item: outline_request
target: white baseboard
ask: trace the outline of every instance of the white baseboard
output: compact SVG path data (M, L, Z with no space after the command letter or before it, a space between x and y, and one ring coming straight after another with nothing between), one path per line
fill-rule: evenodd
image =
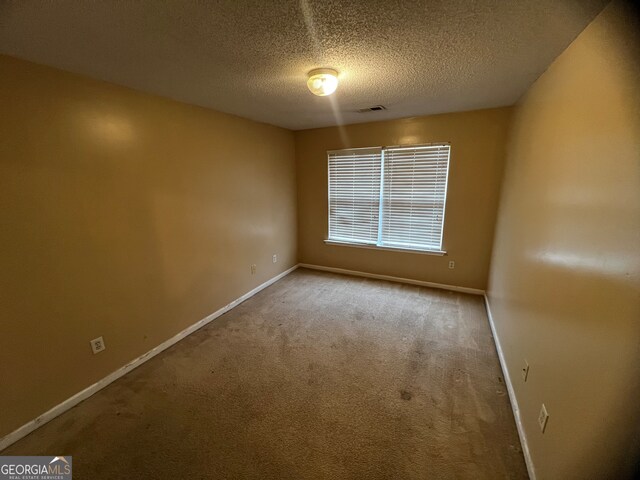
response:
M350 270L339 268L300 263L298 267L349 275L385 280L395 282L422 286L448 290L472 294L479 295L484 295L484 290L477 289L430 282L391 276Z
M517 400L510 377L499 338L497 334L490 307L489 300L485 293L484 297L487 314L490 326L493 336L500 363L512 408L515 421L523 452L524 457L529 476L531 480L536 480L536 476L533 462L530 453L526 436L522 422Z
M299 266L296 265L272 278L230 303L187 328L171 338L90 386L59 404L0 439L0 451L6 448L48 422L60 415L107 386L130 371L136 368L220 316L295 270Z

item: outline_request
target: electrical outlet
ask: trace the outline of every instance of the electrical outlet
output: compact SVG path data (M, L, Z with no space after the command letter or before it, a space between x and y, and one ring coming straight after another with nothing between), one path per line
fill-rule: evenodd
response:
M251 274L255 274L256 272L256 264L252 264L250 268L251 270Z
M94 339L90 341L91 347L94 354L96 354L104 350L105 350L106 347L102 336L99 337Z
M272 261L273 263L277 263L277 254L274 254L272 257Z
M539 415L538 420L538 422L542 433L544 433L548 420L549 415L546 409L546 407L543 402Z
M524 366L521 373L522 375L523 381L526 382L528 377L529 369L529 365L527 361L525 359L524 362Z
M449 261L448 266L449 269L454 269L455 267L455 261L451 260L453 261Z

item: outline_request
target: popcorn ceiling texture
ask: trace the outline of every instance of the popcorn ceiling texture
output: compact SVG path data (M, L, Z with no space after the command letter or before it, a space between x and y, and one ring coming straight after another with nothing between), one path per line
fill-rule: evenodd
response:
M26 0L0 2L0 52L163 96L295 130L332 125L512 105L604 6L607 0L480 0L476 1L306 0L137 1L133 2L106 0L95 2L64 0L53 2ZM340 85L335 95L321 99L310 94L306 86L306 72L317 67L333 67L340 72ZM378 104L386 105L387 111L362 114L356 110Z

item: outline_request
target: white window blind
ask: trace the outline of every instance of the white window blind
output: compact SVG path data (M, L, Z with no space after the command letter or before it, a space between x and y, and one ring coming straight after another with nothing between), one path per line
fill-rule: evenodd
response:
M344 150L328 152L329 182L329 240L374 245L381 247L431 251L441 251L450 151L449 144L442 144Z
M381 148L368 148L328 152L329 196L329 238L334 240L370 244L376 244L378 239L381 172Z
M449 145L428 145L430 146L392 147L384 149L384 167L382 195L382 213L380 239L381 245L403 248L411 248L431 250L441 250L450 148Z

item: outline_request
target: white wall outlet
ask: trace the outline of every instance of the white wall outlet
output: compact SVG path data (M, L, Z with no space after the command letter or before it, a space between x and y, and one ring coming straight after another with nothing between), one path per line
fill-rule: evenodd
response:
M538 422L542 433L544 433L548 420L549 415L547 411L546 407L543 402L539 415L538 420Z
M448 262L448 268L450 269L454 269L455 267L455 261L452 260Z
M526 382L528 377L529 369L529 365L527 361L525 359L524 362L524 366L523 366L521 374L524 382Z
M257 270L256 264L253 264L250 266L251 274L255 274L256 272L256 268Z
M273 254L272 258L272 262L275 263L277 263L277 254Z
M102 336L99 337L94 339L90 341L91 347L94 355L106 349L106 347Z

